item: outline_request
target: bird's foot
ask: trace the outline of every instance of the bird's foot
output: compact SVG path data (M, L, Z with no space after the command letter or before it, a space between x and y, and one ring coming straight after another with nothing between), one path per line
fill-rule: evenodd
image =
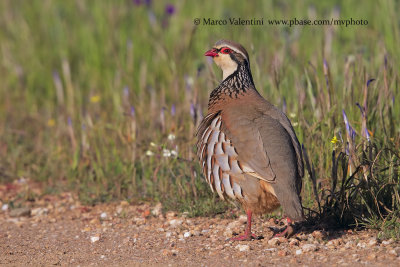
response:
M291 237L294 233L295 232L291 224L290 224L283 229L284 230L279 230L278 232L274 233L274 235L270 238L281 237L287 237L285 238Z
M259 237L254 234L250 233L245 233L245 234L238 236L233 237L228 240L231 241L249 241L253 239L260 239Z

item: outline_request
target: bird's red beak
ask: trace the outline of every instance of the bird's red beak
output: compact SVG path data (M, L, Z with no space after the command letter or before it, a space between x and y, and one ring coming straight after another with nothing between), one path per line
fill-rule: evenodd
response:
M217 50L214 48L208 51L203 55L207 56L216 57L218 56Z

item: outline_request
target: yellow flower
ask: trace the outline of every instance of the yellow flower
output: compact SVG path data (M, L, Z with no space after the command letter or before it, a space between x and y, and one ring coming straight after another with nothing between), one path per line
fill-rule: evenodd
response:
M55 124L55 120L53 119L49 119L47 122L48 127L53 127Z
M91 103L96 103L100 101L100 96L99 95L95 95L91 97L90 100Z
M333 144L336 144L338 141L337 136L336 138L336 134L331 140L332 145Z

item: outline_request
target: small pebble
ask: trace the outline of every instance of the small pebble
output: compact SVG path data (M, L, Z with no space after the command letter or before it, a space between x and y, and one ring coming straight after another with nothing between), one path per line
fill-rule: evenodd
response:
M284 250L280 250L279 252L278 250L278 256L282 256L281 257L288 255L288 252Z
M302 250L305 252L310 252L317 251L318 249L318 247L314 244L305 244L302 246Z
M367 245L370 247L377 245L377 240L375 239L371 239L368 243Z
M296 256L297 255L301 255L303 252L303 250L301 249L299 249L295 251Z
M347 248L347 249L351 248L355 246L355 242L353 241L349 241L345 244L345 248Z
M268 245L273 246L279 246L280 242L281 243L279 239L280 238L274 237L276 238L273 238L269 240L268 241Z
M389 239L389 240L382 241L382 245L385 246L392 244L394 241L393 239Z
M184 237L186 238L191 236L191 233L189 232L185 232L183 236Z
M234 248L239 249L239 251L243 252L245 251L249 251L250 249L251 248L247 245L243 245L239 244Z
M183 221L178 219L173 219L169 221L170 226L174 227L178 227L178 226L182 225Z
M92 243L96 243L95 242L99 241L100 237L98 236L91 236L90 239Z
M357 245L357 247L361 248L365 248L366 246L367 245L363 242L359 242Z
M104 220L105 219L107 218L107 213L106 212L102 212L100 215L100 218Z
M392 255L397 257L400 256L400 247L395 247L397 248L391 249L387 252Z

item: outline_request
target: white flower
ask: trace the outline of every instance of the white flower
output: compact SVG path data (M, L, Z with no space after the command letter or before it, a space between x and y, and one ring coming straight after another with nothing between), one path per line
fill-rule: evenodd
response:
M154 154L152 151L148 150L147 150L145 154L147 155L145 156L153 156Z
M167 149L163 149L163 156L166 157L170 157L171 155L171 151Z
M298 122L293 122L292 125L294 127L298 126Z
M176 136L173 134L169 134L168 136L168 140L172 141L175 140Z
M171 156L173 157L177 157L178 155L177 151L173 150L169 151L171 152Z
M296 117L296 113L293 112L289 114L290 119L291 118L295 118Z
M157 146L154 142L150 142L150 146L155 147Z

